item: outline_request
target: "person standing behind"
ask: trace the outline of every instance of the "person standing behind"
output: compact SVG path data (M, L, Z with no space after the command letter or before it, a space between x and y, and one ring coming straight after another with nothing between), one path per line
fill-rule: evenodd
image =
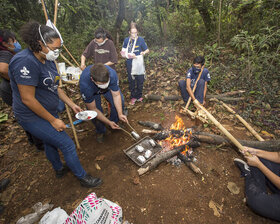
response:
M121 55L126 58L127 58L126 63L129 85L129 89L131 94L130 98L130 105L135 105L136 101L141 102L143 101L142 93L143 91L143 86L145 78L145 73L144 58L143 56L150 52L143 38L138 36L138 31L136 23L132 23L129 30L130 37L125 38L122 48Z
M102 28L98 28L95 33L95 39L92 40L88 45L84 51L81 57L81 68L83 71L86 67L86 59L93 58L93 60L95 64L100 63L107 65L114 69L115 69L115 64L117 64L118 60L116 49L111 36L107 31Z
M58 73L54 62L59 55L61 45L61 41L57 32L48 26L42 25L36 22L29 22L23 26L20 32L22 39L29 47L14 56L9 65L9 74L13 95L13 109L15 116L19 123L24 129L43 141L47 159L51 162L57 178L61 178L68 172L69 168L79 180L81 185L85 187L94 187L98 186L102 183L101 179L93 177L84 170L80 163L76 150L75 144L65 131L66 127L63 121L58 118L58 114L57 107L60 99L70 107L76 113L82 111L80 107L75 104L64 92L58 85L60 77ZM61 151L67 164L65 165L61 162L58 149Z
M186 76L186 80L182 80L178 81L181 94L184 101L186 103L187 103L190 96L193 101L196 99L203 105L205 105L206 96L207 88L207 84L211 79L208 69L204 68L201 75L200 79L198 80L195 92L193 92L193 88L201 70L205 62L205 60L203 56L198 56L194 58L192 68L189 69Z

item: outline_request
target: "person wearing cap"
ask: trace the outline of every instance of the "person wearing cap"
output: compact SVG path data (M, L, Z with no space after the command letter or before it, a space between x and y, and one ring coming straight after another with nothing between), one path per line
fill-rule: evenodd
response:
M98 28L95 32L95 37L88 45L84 51L81 57L81 68L83 71L86 67L86 59L92 58L94 63L94 64L101 63L105 65L107 65L114 69L118 61L118 58L115 46L112 38L108 31L107 31L102 28Z
M9 76L11 81L11 85L13 93L13 109L15 116L19 123L24 129L43 141L45 150L46 157L51 163L57 178L63 177L70 169L84 187L97 187L102 183L101 179L92 176L84 170L79 160L76 150L75 144L65 131L66 127L64 123L58 116L57 107L60 99L70 107L75 113L82 112L81 108L74 103L64 92L58 85L60 77L58 73L54 62L59 55L61 46L61 40L57 32L48 26L42 25L36 22L29 22L22 27L20 32L23 41L27 44L28 48L15 55L12 59L9 65ZM58 150L62 152L66 164L62 164Z
M190 96L193 101L196 99L198 100L200 104L205 105L206 96L207 88L207 84L211 79L210 74L207 68L203 68L203 70L200 79L197 81L198 77L205 62L205 60L203 56L198 56L194 58L192 67L189 69L186 75L186 79L185 80L181 80L178 82L181 94L184 101L186 103L187 103ZM196 80L197 84L195 92L193 92L194 84L195 86Z
M124 114L124 99L119 87L119 83L118 76L115 70L109 66L101 63L96 63L98 64L88 66L82 73L79 84L80 84L80 92L88 110L93 110L97 112L97 117L92 120L96 128L97 134L97 141L102 144L106 130L105 124L109 125L113 129L118 129L121 127L116 123L120 120L127 123L127 118ZM101 105L101 98L102 94L110 104L111 108L109 120L103 113L103 109Z

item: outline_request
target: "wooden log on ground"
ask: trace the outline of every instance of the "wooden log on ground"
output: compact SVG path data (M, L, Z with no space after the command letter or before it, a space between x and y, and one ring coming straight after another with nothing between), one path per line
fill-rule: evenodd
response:
M180 153L177 155L179 159L185 163L186 165L187 166L194 172L198 174L202 174L201 175L203 174L201 170L199 170L201 169L197 167L192 161L189 161Z
M185 108L184 108L180 110L180 113L184 114L188 114L190 115L192 119L198 119L202 122L205 123L209 123L208 120L207 120L200 116L196 113L189 110Z
M243 146L247 146L250 147L264 150L269 151L280 151L280 140L261 141L257 141L243 140L237 139ZM230 146L234 145L226 138L222 136L208 133L204 132L194 132L193 135L201 142L219 145L222 144L226 144L224 145Z
M178 101L182 99L182 97L177 95L162 96L160 95L152 94L148 94L144 96L147 100L160 101ZM240 101L246 99L243 97L237 97L237 98L225 96L217 95L206 95L206 97L207 99L216 98L223 101L228 102Z
M183 145L175 148L174 149L167 152L158 154L156 157L151 160L146 164L142 167L138 169L138 173L139 175L140 176L157 167L160 163L165 161L183 151L184 149L185 151L185 146L189 144L192 140L186 144Z

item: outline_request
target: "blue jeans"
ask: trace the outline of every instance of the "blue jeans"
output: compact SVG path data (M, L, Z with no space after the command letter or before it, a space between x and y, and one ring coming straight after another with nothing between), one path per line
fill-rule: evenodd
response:
M119 120L118 114L116 108L114 104L113 97L111 92L110 90L103 94L102 94L105 98L110 104L111 107L109 120L115 122L116 124ZM103 134L106 132L106 128L103 122L96 118L92 120L92 121L96 128L96 132L99 134ZM97 109L101 111L103 114L103 109L101 105L101 95L95 95L94 98L96 105ZM121 92L120 91L121 96L122 110L124 109L124 98Z
M194 93L195 98L202 104L204 100L204 94L205 84L205 80L201 79L197 82L197 86L196 89ZM186 80L181 80L178 82L181 94L184 101L185 102L187 103L189 98L189 94L186 89Z
M129 85L129 89L131 94L131 98L141 99L143 91L143 86L145 78L145 75L135 75L132 77L131 73L132 65L132 61L127 60L126 65L128 77Z
M19 121L19 123L25 130L29 132L37 138L41 139L44 143L45 153L47 158L51 163L53 167L56 171L60 170L63 166L59 156L58 149L60 149L63 154L65 161L67 165L75 175L79 178L83 178L86 174L86 172L81 165L76 151L75 145L71 138L67 134L65 131L61 132L56 131L56 129L47 121L41 118L37 119L37 120L30 122Z
M255 212L265 217L280 221L280 190L269 180L265 176L258 168L254 167L250 167L251 173L245 177L245 190L247 201L248 206ZM274 173L279 176L280 174L280 164L275 163L264 159L260 159L264 165ZM269 188L272 194L268 194L267 188Z

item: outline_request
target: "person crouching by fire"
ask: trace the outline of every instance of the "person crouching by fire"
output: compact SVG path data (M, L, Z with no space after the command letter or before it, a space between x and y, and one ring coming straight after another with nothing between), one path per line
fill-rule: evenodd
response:
M80 84L80 92L88 110L93 110L97 112L97 119L93 119L92 121L96 128L97 134L97 141L101 144L104 140L104 136L106 129L105 124L109 125L113 129L121 129L116 123L120 120L127 123L127 117L123 114L124 108L124 99L119 87L119 82L118 77L116 71L109 66L101 63L98 63L94 65L87 66L82 73L79 84ZM102 94L110 104L111 108L109 120L103 113L103 110L101 104L101 96Z
M203 105L205 105L206 96L207 88L207 83L211 80L210 75L210 74L207 68L204 68L204 66L205 60L203 56L198 56L194 58L192 67L189 69L186 75L186 80L181 80L178 82L181 94L184 101L186 103L187 103L190 96L193 101L196 99ZM195 92L193 92L194 84L195 86L196 80L197 82L197 86L196 87ZM201 75L198 81L197 80L198 78L200 73L201 73ZM203 69L202 74L201 71L202 69Z

